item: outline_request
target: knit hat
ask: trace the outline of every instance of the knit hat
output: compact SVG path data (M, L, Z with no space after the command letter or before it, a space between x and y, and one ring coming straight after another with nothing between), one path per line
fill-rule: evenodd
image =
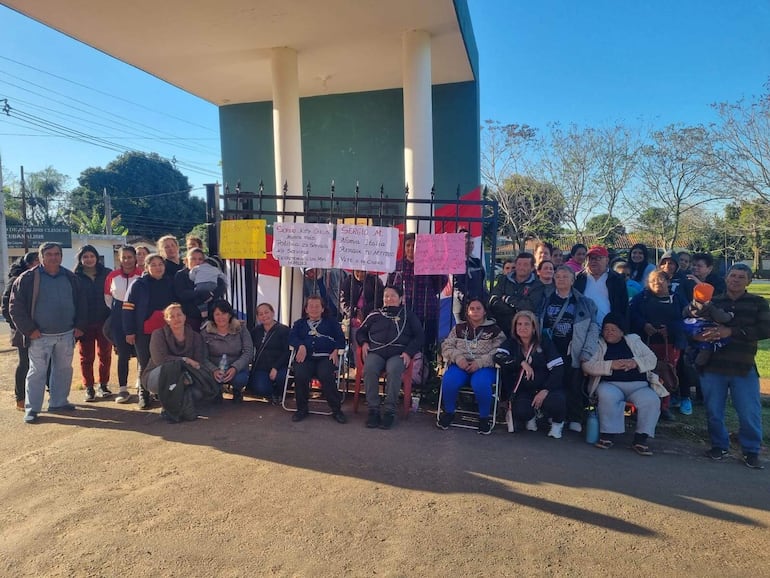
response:
M706 283L697 283L693 289L693 296L694 300L700 303L705 303L710 302L713 296L714 288L712 284Z
M609 312L604 318L602 322L602 332L607 324L612 324L616 326L624 333L626 332L626 322L623 316L614 312Z

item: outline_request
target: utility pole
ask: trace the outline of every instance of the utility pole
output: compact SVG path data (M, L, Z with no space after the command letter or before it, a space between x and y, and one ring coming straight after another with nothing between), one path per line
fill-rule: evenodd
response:
M111 198L107 191L106 187L104 187L103 192L103 196L105 211L105 231L107 235L112 235L112 219Z
M3 183L2 164L2 160L0 155L0 285L4 291L8 276L9 263L8 262L7 229L6 216L4 202Z
M23 247L25 254L29 251L29 244L27 230L26 194L26 187L24 177L24 167L20 166L21 182L21 192L22 214L22 229Z

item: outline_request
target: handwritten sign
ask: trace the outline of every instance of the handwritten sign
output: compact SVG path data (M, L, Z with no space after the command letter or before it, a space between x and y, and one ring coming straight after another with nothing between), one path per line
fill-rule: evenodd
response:
M466 273L465 233L452 233L435 235L425 234L416 234L415 246L414 271L415 275L428 275Z
M274 223L273 228L274 237L273 248L273 256L279 261L281 266L312 268L331 268L332 264L333 230L333 225L329 224L295 223Z
M261 219L253 219L251 220L225 220L220 222L220 256L229 259L266 259L265 237L266 221Z
M378 227L341 224L337 226L336 248L334 262L334 267L358 270L384 272L391 272L395 270L398 245L398 230L391 227Z

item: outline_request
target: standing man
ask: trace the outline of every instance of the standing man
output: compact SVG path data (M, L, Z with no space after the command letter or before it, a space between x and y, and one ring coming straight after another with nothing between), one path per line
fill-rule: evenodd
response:
M509 338L512 331L511 325L514 315L519 311L525 310L533 312L539 317L545 302L545 287L534 273L535 259L533 253L523 252L518 254L514 262L514 267L513 271L501 279L492 292L489 302L489 307L498 325Z
M713 460L718 461L728 454L730 443L725 421L725 407L728 389L739 420L739 437L745 465L753 469L764 469L758 457L762 441L762 420L759 381L755 360L757 341L770 338L770 308L764 298L745 291L752 279L752 270L746 264L735 264L728 271L726 279L726 293L712 298L713 307L735 314L730 326L720 325L705 330L696 338L700 341L713 342L729 338L729 342L714 351L701 376L701 384L707 415L707 424L712 447L706 454Z
M597 309L596 323L601 327L604 317L610 312L616 313L623 319L626 325L623 329L627 331L629 320L629 302L625 279L614 271L608 268L609 260L609 253L606 247L595 245L588 250L586 259L587 263L586 269L577 274L574 286L576 290L595 302Z
M35 423L43 404L47 371L50 361L51 371L49 382L49 412L74 410L75 406L68 401L73 372L72 365L75 339L82 335L87 325L87 308L85 292L80 291L76 275L62 266L62 247L59 243L46 242L40 246L39 253L41 264L21 275L14 284L10 300L10 314L18 330L22 333L29 348L30 365L25 384L25 423Z

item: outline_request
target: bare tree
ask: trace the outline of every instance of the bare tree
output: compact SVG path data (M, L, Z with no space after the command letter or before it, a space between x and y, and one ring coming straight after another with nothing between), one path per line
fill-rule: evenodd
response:
M589 128L581 128L573 124L566 130L557 123L549 125L550 133L548 137L540 141L540 156L539 179L553 183L561 193L564 199L563 219L572 230L577 238L584 240L583 234L586 221L597 212L606 213L606 207L602 206L603 196L595 187L597 176L597 156L598 136L596 130Z
M641 208L654 207L667 211L667 219L671 221L671 226L665 230L665 245L669 250L674 248L680 233L682 216L692 209L725 197L725 192L720 187L720 182L711 151L711 139L709 133L702 126L688 127L671 125L661 130L653 132L651 136L651 143L642 147L639 168L639 177L642 189Z
M734 188L736 193L752 193L764 200L770 201L770 93L750 101L741 100L736 103L721 103L713 105L719 115L721 123L713 127L716 140L715 146L712 152L717 160L716 166L723 178ZM770 88L770 81L765 87Z
M599 196L597 209L604 210L598 215L591 217L592 226L599 238L610 236L615 232L618 218L616 212L626 199L627 190L636 173L642 143L637 131L621 124L596 130L595 146L596 162L596 171L594 179L594 185Z
M557 189L552 184L540 182L528 176L514 175L505 180L501 189L490 194L498 203L500 218L500 232L509 236L518 246L518 251L523 251L527 240L552 236L558 231L563 209L563 198Z
M537 130L527 125L512 124L504 125L497 121L487 119L481 129L481 177L491 193L498 193L503 187L504 181L513 175L526 172L524 168L526 152L533 144Z

